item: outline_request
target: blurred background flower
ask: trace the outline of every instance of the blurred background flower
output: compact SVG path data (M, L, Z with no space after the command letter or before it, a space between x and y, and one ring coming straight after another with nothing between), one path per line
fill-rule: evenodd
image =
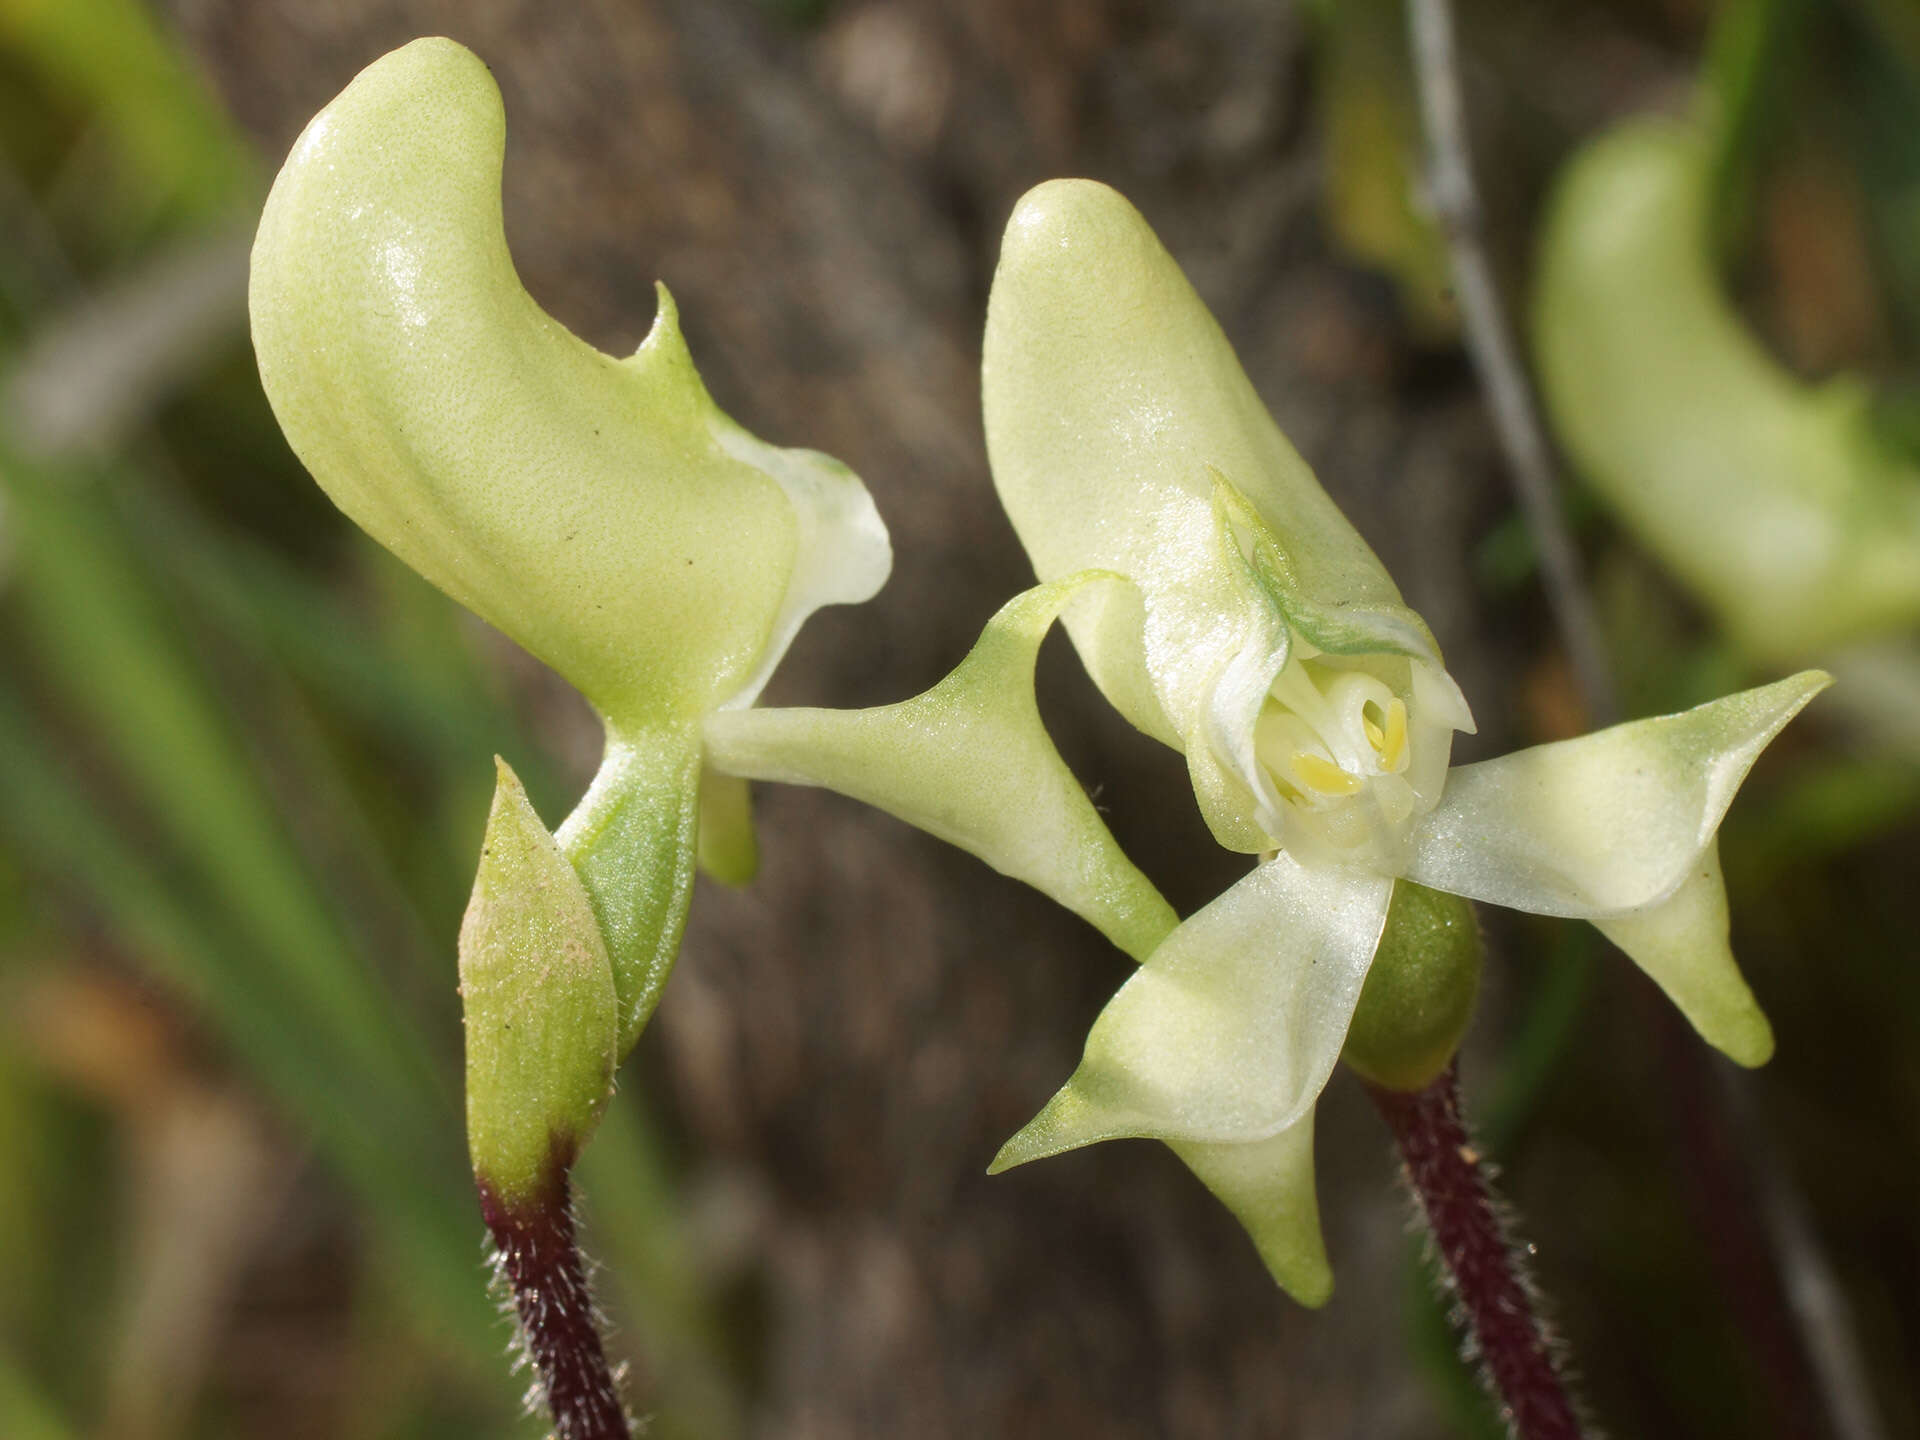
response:
M1399 5L1248 0L637 0L558 7L501 0L0 0L0 1435L30 1437L525 1435L497 1363L508 1334L482 1297L481 1229L461 1151L453 941L501 752L552 818L597 762L597 725L564 685L362 541L299 468L271 423L244 340L245 252L268 176L306 120L370 59L420 33L452 34L493 66L508 102L507 233L535 298L603 350L637 345L665 279L715 399L758 435L839 455L870 483L899 556L881 603L817 617L770 688L772 703L882 704L934 684L1029 573L984 468L975 362L996 240L1015 198L1043 177L1091 174L1137 202L1215 311L1289 435L1433 627L1481 722L1462 762L1586 728L1446 293L1445 242L1421 205L1418 115ZM1405 1242L1386 1138L1348 1077L1328 1088L1318 1171L1341 1292L1316 1316L1277 1295L1240 1230L1159 1146L1111 1145L988 1181L987 1160L1050 1092L1130 964L1063 911L882 815L820 791L761 793L765 864L754 887L697 905L671 996L581 1169L589 1235L638 1401L662 1436L1477 1436L1495 1433ZM1463 1079L1608 1427L1643 1437L1863 1435L1847 1405L1870 1400L1894 1435L1920 1428L1908 1377L1920 1370L1920 976L1912 941L1920 767L1869 734L1810 714L1760 765L1721 838L1739 955L1779 1034L1778 1057L1723 1106L1718 1072L1665 1054L1653 989L1573 927L1492 914L1488 994ZM1920 29L1899 1L1461 0L1464 75L1493 253L1511 299L1525 295L1549 183L1579 144L1623 117L1686 106L1706 56L1744 55L1742 144L1729 147L1715 257L1729 305L1791 375L1860 377L1885 444L1910 448L1920 332ZM1058 641L1041 656L1041 707L1124 844L1184 912L1232 882L1238 862L1207 842L1179 760L1111 715ZM1667 712L1747 683L1750 663L1602 508L1575 491L1571 507L1630 712ZM1830 1275L1857 1341L1847 1393L1824 1395L1782 1276ZM1729 13L1767 43L1728 48Z

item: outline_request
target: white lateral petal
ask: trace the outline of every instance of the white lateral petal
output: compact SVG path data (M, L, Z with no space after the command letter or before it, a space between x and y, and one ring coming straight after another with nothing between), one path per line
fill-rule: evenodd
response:
M1384 924L1393 880L1372 872L1341 867L1307 868L1284 854L1263 864L1179 927L1116 994L1092 1028L1082 1063L1062 1091L995 1157L994 1171L1101 1140L1128 1136L1218 1142L1263 1141L1297 1123L1315 1102L1337 1060Z
M1667 900L1631 914L1596 920L1594 924L1660 986L1702 1037L1742 1066L1762 1065L1773 1053L1774 1041L1771 1027L1736 965L1729 943L1729 913L1716 843L1710 843L1680 887Z
M1451 771L1440 803L1412 832L1406 875L1429 887L1529 912L1587 918L1621 915L1659 902L1677 890L1709 843L1754 760L1787 722L1831 680L1824 672L1809 671L1681 713L1623 724L1578 739L1548 744Z
M834 458L815 451L779 448L765 443L716 411L709 421L716 440L725 453L769 476L780 486L792 506L798 530L794 566L757 669L742 688L726 701L726 709L752 706L805 621L818 609L828 605L861 603L875 596L890 575L892 560L890 537L869 491L853 472Z
M1295 1124L1264 1141L1240 1144L1175 1141L1168 1144L1215 1196L1223 1202L1247 1230L1269 1272L1282 1289L1303 1305L1318 1309L1332 1293L1332 1278L1319 1219L1313 1169L1314 1114L1311 1109Z

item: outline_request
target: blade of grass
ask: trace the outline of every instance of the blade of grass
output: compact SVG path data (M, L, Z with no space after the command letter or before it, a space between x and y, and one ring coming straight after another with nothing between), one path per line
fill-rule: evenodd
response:
M396 1271L407 1274L424 1318L491 1370L500 1343L481 1295L477 1218L460 1156L446 1136L457 1131L451 1115L437 1133L407 1123L406 1109L349 1067L253 958L251 948L144 857L97 809L42 740L18 695L0 678L0 788L9 798L0 811L0 833L50 881L87 899L133 956L206 1016L238 1059L257 1075L283 1112L314 1137L328 1159L360 1196Z
M398 1106L443 1086L412 1027L394 1011L360 958L346 946L243 757L243 750L176 638L168 617L97 494L67 479L49 482L16 463L7 473L18 568L13 589L46 674L78 716L110 750L126 782L258 949L260 962L273 968L340 1052L341 1062L382 1083Z

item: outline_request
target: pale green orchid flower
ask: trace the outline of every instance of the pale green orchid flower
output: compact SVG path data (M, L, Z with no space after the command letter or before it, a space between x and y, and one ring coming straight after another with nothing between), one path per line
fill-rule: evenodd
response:
M557 669L590 700L606 724L606 757L591 790L555 837L570 866L521 865L534 889L578 876L617 995L608 1065L629 1049L656 1003L677 949L693 877L702 793L702 720L716 710L751 704L806 616L821 605L866 600L884 582L892 562L887 533L859 479L826 455L764 445L721 413L698 378L664 287L654 327L633 357L618 360L590 348L545 314L520 285L506 246L499 198L505 122L498 90L483 63L455 42L427 38L372 64L305 129L271 191L254 248L250 300L255 345L266 392L295 451L343 511L428 579ZM489 844L517 844L532 816L505 775ZM719 788L737 818L721 868L751 868L743 805ZM469 1054L473 1074L517 1073L519 1066ZM482 889L498 893L513 883L497 864L483 866ZM554 1117L586 1114L579 1097L546 1099ZM561 896L556 915L581 913Z
M1270 858L1161 942L1097 1020L1073 1078L995 1160L996 1170L1100 1140L1133 1135L1166 1140L1247 1225L1279 1283L1309 1305L1325 1300L1331 1282L1313 1205L1312 1110L1346 1042L1378 951L1393 970L1473 949L1472 923L1446 895L1592 921L1655 979L1708 1040L1745 1065L1768 1057L1772 1032L1731 957L1715 832L1758 752L1828 680L1816 671L1694 709L1449 770L1452 734L1473 724L1429 631L1275 425L1213 319L1138 213L1114 191L1087 181L1057 181L1029 193L1010 221L990 301L983 370L989 456L1002 500L1043 581L1095 566L1127 578L1075 602L1064 621L1094 681L1133 724L1184 752L1200 806L1221 844ZM1369 1078L1418 1090L1450 1060L1472 991L1471 962L1432 993L1453 1031L1411 1012L1404 1044L1369 1026Z
M753 869L743 776L827 785L887 809L1046 891L1142 960L1175 924L1173 911L1122 853L1042 729L1031 689L1036 649L1063 604L1114 580L1085 574L1038 587L1004 606L961 667L931 692L898 705L858 712L750 708L803 619L820 605L868 599L890 570L889 538L862 483L829 456L766 446L725 417L700 384L664 288L652 333L628 360L601 355L544 314L519 283L504 238L499 191L505 118L485 65L456 43L429 38L373 63L306 128L273 187L253 254L252 333L267 394L294 449L341 509L428 579L553 666L588 697L606 723L606 760L579 808L550 836L504 763L460 951L467 1024L469 1141L484 1192L509 1208L546 1198L602 1114L614 1073L656 1004L679 945L696 861L736 881Z

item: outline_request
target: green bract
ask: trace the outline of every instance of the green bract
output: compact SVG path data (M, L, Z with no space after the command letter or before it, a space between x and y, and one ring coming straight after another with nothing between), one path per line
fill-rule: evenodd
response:
M1780 664L1920 619L1920 476L1871 433L1865 389L1850 377L1810 386L1783 369L1747 330L1714 274L1709 232L1710 148L1701 126L1643 120L1622 127L1581 151L1559 182L1540 247L1533 327L1543 391L1562 441L1584 474L1656 555L1709 605L1749 655Z
M1031 192L1010 222L990 303L983 371L989 451L1001 497L1043 580L1091 566L1127 577L1067 612L1067 626L1096 683L1135 725L1186 752L1200 805L1223 844L1273 857L1171 933L1098 1017L1076 1075L995 1161L998 1169L1102 1139L1139 1135L1167 1140L1249 1227L1279 1282L1311 1304L1330 1287L1311 1197L1311 1111L1343 1048L1376 954L1421 971L1379 986L1357 1059L1374 1079L1417 1090L1451 1059L1477 972L1471 928L1440 913L1446 903L1392 906L1398 883L1596 922L1664 987L1708 1040L1745 1065L1766 1059L1772 1035L1733 963L1714 841L1719 822L1756 755L1828 679L1815 671L1696 709L1449 771L1451 733L1472 723L1429 632L1272 422L1214 321L1139 215L1117 193L1087 181L1056 181ZM1408 928L1382 943L1391 908Z
M597 1124L613 1089L617 1036L617 1006L611 965L585 889L532 809L516 776L502 761L476 882L460 935L460 975L466 1031L468 1141L476 1169L509 1209L533 1199L565 1170Z

